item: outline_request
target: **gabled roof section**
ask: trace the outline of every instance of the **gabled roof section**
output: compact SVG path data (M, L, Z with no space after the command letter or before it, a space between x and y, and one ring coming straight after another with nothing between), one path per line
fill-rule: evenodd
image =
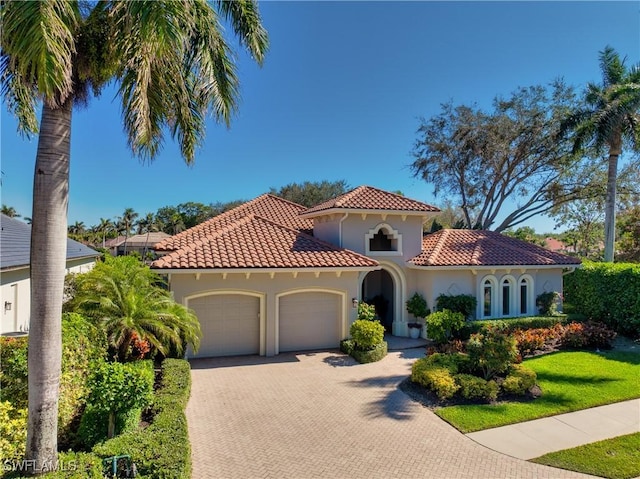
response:
M251 213L234 221L230 221L216 231L195 241L190 244L155 261L152 266L158 269L208 269L217 268L224 269L257 268L320 268L324 267L347 268L367 268L379 266L377 262L365 256L335 246L317 239L307 234Z
M19 220L0 214L0 269L6 269L24 267L30 266L30 254L31 226ZM95 258L100 256L100 253L78 242L71 239L67 239L67 260L85 258Z
M551 251L539 246L494 232L482 230L464 230L444 229L423 237L421 254L408 261L415 266L501 266L505 265L526 266L578 265L582 262L574 257Z
M440 211L438 208L400 195L369 186L361 186L335 198L308 209L301 213L303 217L312 217L329 210L368 210L393 211L409 213L423 213L436 212Z
M206 221L196 226L157 243L153 248L157 251L175 251L189 246L197 241L203 241L215 234L219 230L251 214L273 221L287 227L298 230L310 230L314 227L312 221L299 217L299 213L303 211L305 207L270 194L265 194Z

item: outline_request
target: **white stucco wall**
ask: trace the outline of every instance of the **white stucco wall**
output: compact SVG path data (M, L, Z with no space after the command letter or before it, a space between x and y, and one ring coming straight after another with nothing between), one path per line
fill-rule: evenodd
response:
M28 330L30 314L30 291L29 268L1 272L1 291L0 306L2 309L2 326L1 333L24 332Z
M351 323L356 319L357 309L352 307L352 298L359 298L358 289L358 272L322 272L317 275L313 272L299 272L296 276L291 272L274 272L272 277L271 273L252 272L247 279L245 273L230 273L225 276L221 273L172 273L169 278L170 288L176 301L186 305L190 296L199 295L209 292L246 293L258 293L262 299L261 310L265 317L261 319L264 326L265 354L271 356L276 354L278 329L277 316L278 298L284 293L300 290L326 291L339 293L345 298L342 312L344 320L342 338L348 338Z
M28 267L4 271L0 275L1 283L0 290L1 294L0 305L2 318L1 333L25 332L29 330L30 314L30 271ZM73 273L84 273L92 269L96 261L92 258L83 258L67 261L66 270L66 274ZM11 309L8 310L7 303L11 303Z

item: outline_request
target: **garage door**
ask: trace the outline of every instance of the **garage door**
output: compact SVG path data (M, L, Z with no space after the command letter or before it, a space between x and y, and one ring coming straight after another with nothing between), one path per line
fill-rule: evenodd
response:
M279 352L334 348L339 347L340 335L341 301L341 295L323 292L305 292L282 296L279 301Z
M189 307L194 310L200 322L202 333L201 345L195 357L202 357L259 354L260 350L260 321L259 316L260 306L258 297L239 294L225 294L223 295L210 295L189 300Z

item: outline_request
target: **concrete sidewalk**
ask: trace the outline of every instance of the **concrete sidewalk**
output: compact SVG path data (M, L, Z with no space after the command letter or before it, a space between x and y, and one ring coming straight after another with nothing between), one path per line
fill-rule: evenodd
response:
M640 432L640 398L617 403L501 427L465 434L472 440L490 449L516 458L528 460L548 453L631 433Z

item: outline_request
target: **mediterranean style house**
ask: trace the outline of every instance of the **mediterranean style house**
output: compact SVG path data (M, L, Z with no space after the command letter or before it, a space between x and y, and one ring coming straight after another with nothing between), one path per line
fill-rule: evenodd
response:
M151 265L159 273L166 275L174 298L195 311L201 323L203 339L196 357L248 354L273 355L284 352L338 347L340 340L347 338L360 301L373 303L387 331L393 335L408 336L408 323L415 320L406 313L405 301L416 292L422 293L432 309L439 294L472 294L479 300L475 318L484 319L536 314L535 298L543 292L562 291L562 275L581 264L577 259L490 231L444 229L429 235L423 235L423 225L439 211L433 206L369 186L362 186L310 209L267 194L154 245L157 253L163 255Z
M2 316L0 333L4 335L14 335L25 334L29 331L31 286L30 279L30 252L31 226L23 222L0 214L0 272ZM74 240L67 239L66 273L80 273L89 271L94 265L100 253Z

